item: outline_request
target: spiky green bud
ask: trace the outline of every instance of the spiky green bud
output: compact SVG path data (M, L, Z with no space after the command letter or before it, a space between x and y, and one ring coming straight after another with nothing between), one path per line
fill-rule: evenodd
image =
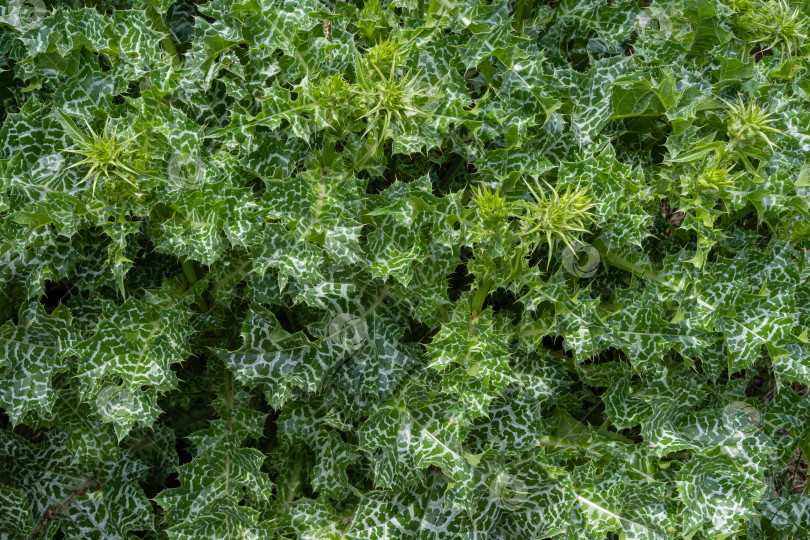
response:
M807 40L808 17L798 8L794 8L785 0L773 0L758 6L751 6L744 10L739 10L740 18L738 25L745 37L755 43L759 43L764 50L779 47L784 48L787 56L792 56Z
M496 187L494 191L484 186L474 191L474 200L478 209L478 213L484 223L490 225L496 224L506 219L508 212L506 200L499 192L500 187Z
M779 130L770 125L774 122L773 114L762 108L753 101L749 101L746 106L740 98L737 104L733 104L724 100L728 116L727 121L727 127L730 138L748 146L757 146L761 143L765 143L768 147L772 148L774 144L770 137L771 134L782 134Z
M697 179L697 184L699 189L705 191L714 191L727 190L733 188L740 174L732 175L730 172L732 167L714 167L701 172Z
M390 73L392 66L397 67L400 63L399 57L401 52L401 47L399 42L394 38L389 38L379 43L367 51L365 58L370 65L381 73Z
M99 178L108 179L117 178L124 181L131 186L136 187L135 178L138 174L132 165L135 152L130 146L135 137L122 141L117 138L117 129L109 130L109 118L100 134L96 133L85 119L89 134L85 134L81 137L74 140L78 148L63 150L66 152L78 154L83 159L67 168L87 166L89 169L82 182L92 181L93 194Z
M549 248L549 257L559 241L571 248L578 232L587 232L586 225L597 223L591 210L596 205L587 187L579 187L574 188L569 185L561 195L554 187L546 183L547 191L538 185L534 187L526 182L535 202L525 202L525 212L521 217L521 235L534 246L545 241Z

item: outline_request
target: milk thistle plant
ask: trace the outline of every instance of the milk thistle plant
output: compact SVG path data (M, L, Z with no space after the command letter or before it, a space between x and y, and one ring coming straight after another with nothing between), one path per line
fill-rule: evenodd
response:
M785 540L810 538L810 500L807 493L810 389L810 71L807 2L796 0L575 0L193 0L0 0L0 539L163 540Z

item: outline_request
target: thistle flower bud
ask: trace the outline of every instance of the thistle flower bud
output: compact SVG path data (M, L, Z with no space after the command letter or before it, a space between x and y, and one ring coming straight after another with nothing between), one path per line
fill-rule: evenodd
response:
M499 194L499 186L493 191L486 187L480 187L474 193L474 200L477 206L479 215L485 224L494 224L502 221L507 217L508 211L505 198Z
M587 232L586 225L590 223L595 224L594 214L590 211L595 205L593 199L587 187L569 187L561 194L557 192L555 188L546 184L551 193L547 194L539 185L536 190L527 181L526 183L536 202L525 204L526 213L521 218L521 234L534 246L543 241L549 246L549 257L558 241L571 248L577 232Z
M735 184L735 182L739 175L730 175L731 167L714 167L703 172L698 176L697 181L698 189L706 191L717 191L731 189Z
M791 6L787 0L772 0L756 6L746 0L737 0L732 8L738 13L737 29L743 38L758 44L765 49L780 47L784 50L787 56L791 56L797 52L807 40L807 30L810 21L800 8Z
M383 73L389 73L393 65L399 64L400 47L398 42L394 39L389 39L382 41L367 51L365 58L371 66Z
M114 178L122 180L131 186L136 187L135 178L138 174L133 165L136 151L130 145L137 136L122 141L117 136L117 129L109 130L109 117L103 129L99 134L95 132L86 120L84 121L90 134L82 134L74 140L77 148L64 150L64 152L78 154L82 159L67 168L85 167L89 169L82 182L88 182L92 180L92 189L94 194L99 177L105 180Z
M779 130L771 126L773 120L773 114L758 106L755 102L750 100L746 106L741 100L736 104L732 104L724 100L728 112L727 127L729 136L745 145L756 146L761 142L772 148L775 144L769 137L769 133L782 134Z
M368 127L363 136L367 135L372 129L379 128L380 137L385 138L390 126L394 124L400 132L405 132L411 125L414 117L428 118L431 112L427 103L430 99L429 93L420 80L418 74L413 75L409 72L402 75L398 74L396 63L392 63L387 74L372 63L370 67L357 57L355 64L357 82L352 91L360 104L367 111L361 116L367 118Z

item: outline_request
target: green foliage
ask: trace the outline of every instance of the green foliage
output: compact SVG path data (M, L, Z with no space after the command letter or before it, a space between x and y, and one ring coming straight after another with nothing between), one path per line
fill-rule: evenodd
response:
M0 10L0 538L299 539L800 539L810 537L810 503L806 493L810 403L810 4L796 0L560 0L207 0L7 0Z

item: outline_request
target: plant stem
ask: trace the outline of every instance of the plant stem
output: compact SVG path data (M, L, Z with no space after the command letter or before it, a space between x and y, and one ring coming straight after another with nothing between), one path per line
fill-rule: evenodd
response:
M193 286L198 280L195 270L192 263L188 260L184 260L182 263L182 268L184 272L186 278L189 284L189 286Z
M198 280L198 278L192 262L186 259L182 263L182 268L190 289ZM209 309L209 306L203 295L196 295L196 300L202 310L206 313Z
M303 462L303 455L300 451L296 453L293 466L292 473L288 486L288 490L286 494L286 503L288 504L293 502L298 488L300 475Z
M488 278L484 278L475 293L472 306L472 315L477 316L480 312L483 306L492 286L492 280Z
M232 414L234 395L233 381L233 377L232 373L228 370L226 370L225 381L225 393L228 416L226 421L228 434L232 432Z

